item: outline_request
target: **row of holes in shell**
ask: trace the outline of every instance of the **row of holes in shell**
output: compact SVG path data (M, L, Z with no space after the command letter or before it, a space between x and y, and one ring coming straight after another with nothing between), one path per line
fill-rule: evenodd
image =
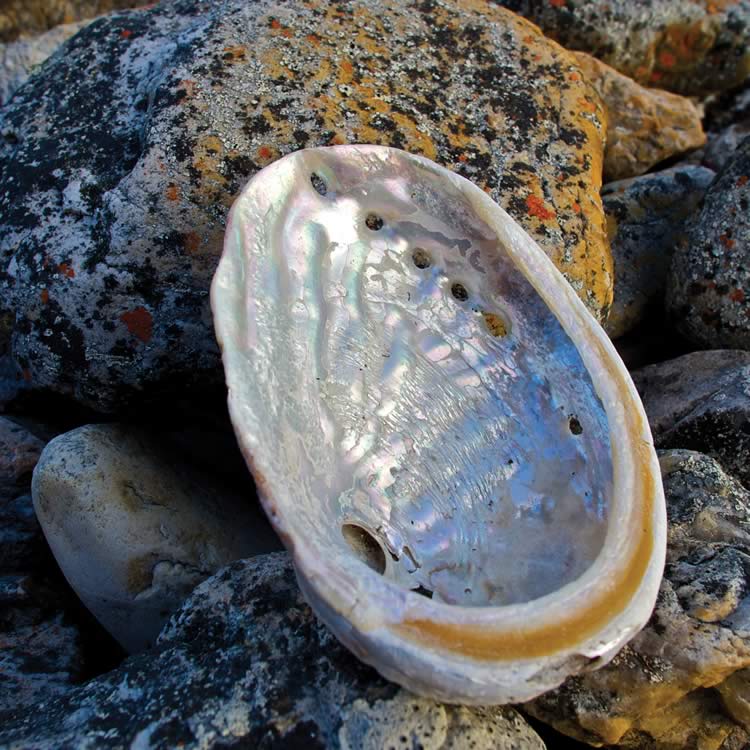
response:
M492 336L499 338L506 336L510 331L510 325L505 316L476 308L475 311L481 315L488 330ZM427 250L417 247L412 250L412 261L417 268L423 270L431 267L433 262L431 255ZM455 282L450 285L451 296L460 303L465 303L469 301L470 295L465 285L459 282ZM384 226L384 220L375 213L368 213L365 219L365 226L372 231L380 231ZM316 173L312 173L310 177L311 186L322 196L327 195L328 189L324 179Z

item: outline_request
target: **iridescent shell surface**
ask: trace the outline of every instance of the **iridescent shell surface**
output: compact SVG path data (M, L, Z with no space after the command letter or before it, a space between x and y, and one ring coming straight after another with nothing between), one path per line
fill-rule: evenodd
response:
M494 703L523 701L559 684L568 675L606 663L648 620L661 579L666 545L664 499L650 433L637 392L609 340L543 251L501 208L470 182L423 158L380 146L342 146L293 152L253 177L231 210L223 255L211 289L216 331L222 347L232 421L270 519L294 557L302 589L316 612L354 653L389 678L417 692L453 702Z

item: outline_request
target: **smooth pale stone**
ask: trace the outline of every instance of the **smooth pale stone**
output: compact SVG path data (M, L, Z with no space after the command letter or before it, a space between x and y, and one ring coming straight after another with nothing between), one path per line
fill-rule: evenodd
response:
M218 481L184 463L157 439L122 425L87 425L57 437L45 448L33 476L32 491L35 510L54 555L72 587L105 628L131 653L145 649L154 641L166 619L197 584L228 562L281 548L250 493L244 496L222 486Z

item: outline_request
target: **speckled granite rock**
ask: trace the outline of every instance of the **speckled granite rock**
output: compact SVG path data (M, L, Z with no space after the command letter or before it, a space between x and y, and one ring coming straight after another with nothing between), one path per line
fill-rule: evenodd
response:
M128 659L120 668L30 712L20 712L0 724L0 744L8 748L34 747L40 750L72 746L79 748L199 748L203 750L237 748L298 748L306 750L381 750L390 746L433 750L543 750L544 745L517 712L510 708L466 708L439 704L412 695L385 680L346 651L315 618L297 588L292 566L286 552L234 563L199 587L165 628L155 652Z
M695 209L715 175L711 170L700 166L688 165L673 168L631 179L608 183L601 190L606 215L615 271L614 300L605 328L613 339L626 333L644 318L650 307L662 307L667 275L674 248L684 234L686 220Z
M4 0L0 9L0 42L12 42L20 36L39 34L61 24L68 24L112 11L148 5L154 0Z
M730 350L693 352L675 359L645 367L632 373L646 410L657 447L666 448L683 448L700 451L715 457L727 471L750 487L750 361L750 352Z
M604 103L607 113L607 132L604 162L604 180L613 181L641 175L657 164L668 158L703 145L706 139L701 122L701 112L691 100L676 94L642 86L586 53L574 54L585 76L598 92Z
M546 34L568 48L587 52L641 83L691 95L728 89L741 83L750 75L750 2L746 0L654 0L635 2L631 0L495 0L537 23Z
M140 651L152 644L169 615L200 582L231 561L282 548L255 499L231 491L208 474L198 471L163 445L160 438L120 425L87 425L57 437L47 445L33 474L32 493L37 517L61 569L86 606L110 633L130 652Z
M29 76L34 68L40 65L59 48L61 44L86 25L86 21L58 26L42 34L31 39L23 39L8 43L0 43L0 106L4 105L9 100L13 93Z
M487 190L529 230L568 277L590 308L603 317L612 299L611 262L599 196L604 116L598 96L582 78L573 58L524 19L482 1L433 3L354 0L342 4L228 0L172 0L150 10L115 15L92 23L68 44L66 56L57 58L17 92L0 125L5 140L0 150L0 295L6 314L13 310L11 351L24 378L33 386L69 394L102 410L116 407L148 388L221 379L219 360L210 322L208 286L220 252L227 209L247 178L279 156L301 147L350 142L383 143L421 153L463 174ZM82 65L93 74L80 76Z
M592 743L653 750L739 750L749 737L725 710L716 687L750 664L750 603L747 580L750 564L750 493L738 482L727 475L715 461L699 453L677 450L661 453L669 524L666 571L655 610L649 624L604 669L570 679L560 688L523 706L533 715L552 724L558 730Z
M686 239L675 251L669 275L667 302L669 312L679 331L695 345L701 348L735 348L750 349L750 137L744 141L707 191L701 208L692 216Z

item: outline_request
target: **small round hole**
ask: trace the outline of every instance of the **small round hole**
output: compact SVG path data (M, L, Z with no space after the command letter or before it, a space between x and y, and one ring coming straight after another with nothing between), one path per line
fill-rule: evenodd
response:
M342 527L342 535L356 555L366 564L372 569L381 574L385 573L386 563L385 553L382 548L373 535L362 527L354 524L344 524Z
M451 293L454 298L460 302L464 302L469 299L469 294L467 290L463 284L456 282L451 287Z
M503 317L494 313L483 311L482 314L488 331L495 337L505 337L509 332L509 326Z
M569 429L573 435L578 435L582 434L583 430L582 426L580 422L577 417L571 416L569 419Z
M383 227L384 223L383 219L379 216L373 213L369 213L366 218L365 223L368 228L373 231L378 231Z
M433 591L426 588L420 584L417 588L411 590L416 593L431 599L433 596Z
M412 258L416 268L423 269L429 268L432 264L432 260L430 254L422 248L415 248L412 253Z
M325 181L321 176L316 173L311 173L310 180L313 187L321 196L325 196L328 191L327 185Z

